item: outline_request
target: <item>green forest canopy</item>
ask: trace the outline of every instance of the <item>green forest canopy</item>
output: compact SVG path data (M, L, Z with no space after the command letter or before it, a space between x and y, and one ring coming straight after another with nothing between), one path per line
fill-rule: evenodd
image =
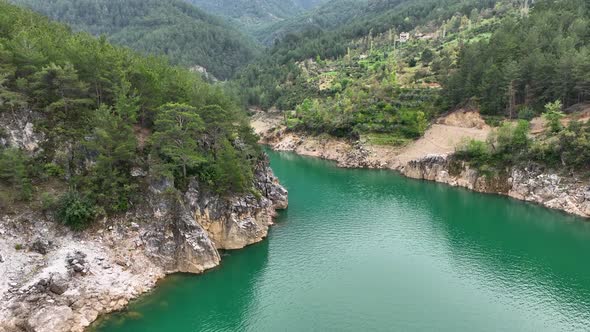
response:
M189 2L210 13L231 19L248 28L253 26L282 20L289 17L293 17L316 5L323 0L217 0L213 1L209 0L186 0Z
M40 151L31 156L13 148L0 147L0 181L18 192L18 197L10 197L0 189L0 201L15 199L27 200L42 194L36 191L46 182L54 180L66 183L72 191L62 200L67 206L60 210L65 221L79 228L78 221L69 218L83 215L97 207L106 212L126 211L133 203L140 184L138 178L131 176L131 169L149 170L150 176L172 178L176 186L182 188L190 177L196 177L202 185L223 194L247 191L251 189L253 169L260 152L255 137L240 108L219 88L205 83L199 76L179 67L171 67L164 59L140 56L128 49L112 46L103 38L97 39L85 33L71 33L69 28L26 10L10 5L3 0L0 4L0 118L26 117L31 110L35 127L46 136ZM51 195L41 195L50 201Z
M565 107L586 101L590 98L590 7L588 1L578 0L555 1L544 0L536 2L529 16L511 16L504 19L489 40L478 41L466 44L461 48L456 67L449 77L444 77L445 95L448 105L454 106L473 99L480 105L482 114L501 115L513 117L524 108L529 108L539 114L547 103L560 100Z
M257 49L253 41L220 19L212 16L180 0L127 0L123 1L103 0L11 0L12 2L29 7L38 12L70 25L75 31L85 31L95 35L105 35L110 42L130 47L145 54L166 55L173 64L189 67L196 66L204 67L217 78L226 79L232 76L236 70L253 59L257 53Z

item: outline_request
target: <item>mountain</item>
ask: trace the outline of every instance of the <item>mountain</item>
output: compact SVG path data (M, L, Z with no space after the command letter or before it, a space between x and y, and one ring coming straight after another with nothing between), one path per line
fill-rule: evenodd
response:
M312 29L331 30L345 25L355 18L364 16L368 6L367 0L330 0L332 1L320 3L316 6L297 15L283 20L274 21L252 28L252 35L264 45L271 45L276 41L282 39L286 34L300 32Z
M419 57L419 53L427 49L431 51L439 49L441 42L456 47L458 40L468 35L488 33L492 27L491 23L497 23L493 18L504 14L495 8L497 1L462 0L395 0L373 1L333 0L299 17L276 23L276 27L282 27L278 39L263 57L240 72L238 79L242 92L251 103L266 108L273 106L288 110L294 109L305 97L332 96L335 92L321 91L302 76L311 72L301 67L304 61L316 61L321 67L327 61L333 61L332 65L344 66L344 60L355 60L358 71L348 81L355 81L357 75L370 75L371 67L367 67L367 58L377 53L391 61L399 34L404 31L428 34L432 37L445 34L444 38L434 38L409 44L397 53L395 61L391 66L398 67L402 63L408 63L410 57ZM467 22L469 16L481 23L476 29L469 29ZM332 72L328 67L321 70ZM480 17L489 19L483 22Z
M175 64L187 67L199 66L204 68L215 77L226 79L232 76L236 70L255 57L257 53L255 43L236 29L231 27L221 19L212 16L182 1L170 0L128 0L124 1L108 0L12 0L17 4L26 6L45 15L68 24L76 31L86 31L95 35L106 35L108 40L116 44L130 47L145 54L165 55Z
M206 0L187 0L187 1L208 12L237 21L243 25L248 27L278 21L295 16L321 3L324 0L218 0L214 1Z

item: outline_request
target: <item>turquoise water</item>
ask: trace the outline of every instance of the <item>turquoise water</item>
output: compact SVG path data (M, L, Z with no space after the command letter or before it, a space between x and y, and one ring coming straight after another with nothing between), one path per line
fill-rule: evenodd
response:
M200 331L577 331L590 330L590 267L586 256L590 251L590 224L562 213L496 196L475 193L438 184L407 179L389 171L350 170L334 168L329 162L301 157L288 153L269 152L273 169L290 192L290 208L281 213L267 240L242 250L226 253L221 266L201 276L175 275L168 278L152 293L133 303L126 312L110 315L92 329L101 332Z

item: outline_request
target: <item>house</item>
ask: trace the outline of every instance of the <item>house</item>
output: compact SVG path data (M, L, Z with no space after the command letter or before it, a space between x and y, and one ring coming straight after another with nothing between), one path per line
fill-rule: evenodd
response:
M410 34L407 32L402 32L401 34L400 32L399 41L402 43L404 43L408 41L410 37Z

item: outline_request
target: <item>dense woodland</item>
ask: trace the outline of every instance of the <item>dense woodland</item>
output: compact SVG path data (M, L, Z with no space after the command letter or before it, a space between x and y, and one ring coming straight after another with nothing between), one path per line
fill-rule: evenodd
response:
M85 31L95 35L105 35L110 42L130 47L145 54L166 55L173 64L189 67L200 66L205 68L214 76L220 79L228 79L242 66L253 59L258 52L255 43L236 29L231 27L221 19L212 16L181 0L127 0L123 1L101 0L12 0L12 2L29 7L52 18L68 24L76 31Z
M514 118L521 111L524 115L530 108L535 113L540 113L546 103L558 100L566 107L585 101L590 97L590 14L588 2L579 0L566 0L562 1L538 1L528 16L510 16L504 19L489 40L484 40L465 44L461 47L455 71L445 80L448 103L452 106L473 98L477 101L483 114L505 115Z
M112 46L103 38L97 39L85 33L71 33L70 29L31 12L0 1L0 117L4 122L29 117L45 138L40 150L32 154L14 148L0 147L0 203L5 204L17 201L41 202L44 209L57 210L58 219L76 228L81 228L98 214L123 212L134 204L142 181L131 175L133 169L140 169L156 178L164 177L173 180L177 188L183 188L190 177L195 177L204 185L221 194L249 191L252 185L253 167L260 153L255 138L240 108L220 88L204 83L199 76L184 69L169 66L165 59L139 56L129 49ZM63 188L64 195L56 200L54 194L44 193L42 188Z
M308 9L321 2L323 0L217 0L213 1L209 0L186 0L190 3L210 13L228 18L249 29L259 25L265 25L269 23L283 20L287 18L296 16Z

